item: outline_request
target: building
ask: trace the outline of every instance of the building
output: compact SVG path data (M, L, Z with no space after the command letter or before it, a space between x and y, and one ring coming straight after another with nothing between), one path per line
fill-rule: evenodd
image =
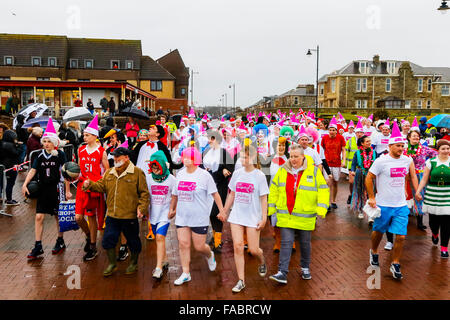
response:
M450 107L450 67L422 67L409 61L387 60L380 60L379 56L375 55L372 60L359 60L353 61L338 70L319 78L319 108L374 109L380 108L393 109L429 109L434 112L441 112Z
M140 100L143 109L150 111L156 109L156 101L159 97L166 100L175 99L176 77L148 56L143 56L141 41L137 40L70 38L65 36L0 34L0 86L1 106L4 107L9 96L16 93L22 106L26 105L30 99L47 104L56 117L60 116L68 109L74 106L77 95L85 106L90 97L96 108L100 108L100 100L106 96L108 100L113 97L118 109L119 102L127 97Z
M175 89L173 98L180 99L186 99L188 102L189 94L189 68L186 67L182 58L178 50L176 49L156 60L158 63L175 77Z
M274 108L289 108L298 107L296 108L314 106L316 101L315 85L310 84L304 85L300 84L294 89L292 89L276 97L274 103Z

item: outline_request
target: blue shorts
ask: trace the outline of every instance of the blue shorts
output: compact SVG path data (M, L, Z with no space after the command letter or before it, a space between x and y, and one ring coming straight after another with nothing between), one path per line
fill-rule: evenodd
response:
M170 227L170 222L162 222L155 224L151 224L153 234L155 235L160 234L158 235L166 236L168 231L169 225Z
M208 230L208 226L204 227L196 227L180 226L176 226L177 230L179 228L190 228L192 232L202 235L206 235Z
M399 235L407 235L408 216L410 212L409 208L407 206L397 207L392 207L378 206L381 210L381 216L374 220L372 230L384 233L387 231L394 234Z

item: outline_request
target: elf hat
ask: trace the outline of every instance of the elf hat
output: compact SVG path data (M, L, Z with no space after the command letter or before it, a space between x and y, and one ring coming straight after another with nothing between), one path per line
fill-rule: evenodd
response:
M94 118L90 123L83 131L93 135L98 137L99 136L98 129L98 114L96 114Z

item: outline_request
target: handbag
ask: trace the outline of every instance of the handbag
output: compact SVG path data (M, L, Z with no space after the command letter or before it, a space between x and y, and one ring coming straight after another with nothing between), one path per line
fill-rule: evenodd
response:
M75 216L75 200L72 200L68 201L63 201L59 203L58 213L59 231L62 232L71 231L71 230L75 231L79 229L79 227L76 221Z

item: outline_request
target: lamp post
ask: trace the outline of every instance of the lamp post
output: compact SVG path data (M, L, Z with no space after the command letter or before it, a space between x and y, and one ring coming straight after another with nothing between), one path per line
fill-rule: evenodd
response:
M439 10L442 14L446 14L447 12L450 8L447 4L447 1L443 0L440 7L436 10Z
M229 88L231 88L232 86L233 90L233 110L236 118L236 111L235 96L235 83L231 84L233 85L229 85Z
M316 70L316 97L315 114L317 118L318 116L318 90L319 92L318 83L319 64L319 47L317 44L317 49L308 49L307 56L312 56L311 50L312 51L316 52L317 57Z
M191 71L191 107L195 106L194 105L194 101L193 103L194 99L194 74L199 74L199 72L194 72L193 68Z

